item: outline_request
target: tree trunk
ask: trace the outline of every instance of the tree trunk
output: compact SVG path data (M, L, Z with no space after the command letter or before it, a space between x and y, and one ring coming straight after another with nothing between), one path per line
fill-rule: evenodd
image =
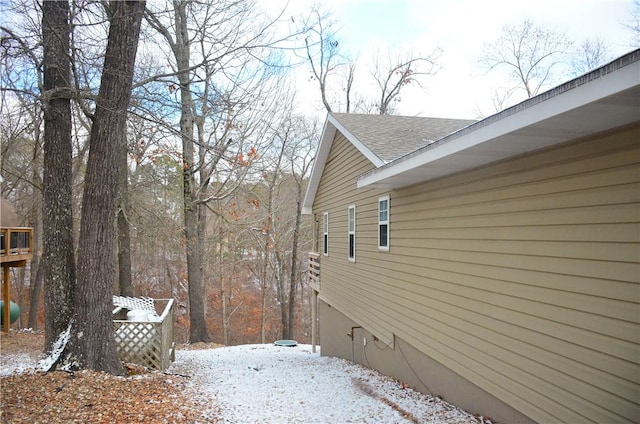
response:
M266 222L263 229L264 240L263 259L261 274L261 322L260 326L261 334L261 343L265 344L266 340L267 299L268 291L270 287L270 279L268 275L272 234L272 228L273 222L272 218L273 214L273 189L277 176L277 170L273 176L273 180L270 182L268 187L267 212Z
M218 243L219 248L218 251L219 273L220 287L221 309L222 320L221 320L223 336L223 345L229 345L228 322L227 316L226 285L226 278L224 272L224 246L222 242L224 237L220 232ZM235 270L231 273L230 273L228 278L231 279L235 272ZM233 270L235 267L235 258L234 261Z
M190 343L210 341L205 324L204 297L204 291L202 283L202 253L200 249L198 230L199 205L193 201L188 201L190 197L189 193L185 193L185 229L186 245L187 267L189 285L188 296L189 300L190 322ZM187 205L187 201L191 204Z
M202 251L198 232L200 215L195 175L197 171L194 161L194 121L193 116L194 104L191 93L190 84L190 65L189 42L187 20L186 2L174 1L176 30L175 54L179 72L178 77L180 85L181 109L180 129L182 142L183 165L182 169L183 174L184 218L185 223L184 230L186 248L189 295L190 343L210 341L206 328L204 302L204 291L202 281Z
M110 26L102 76L90 138L90 146L84 190L78 256L78 277L74 312L70 339L63 355L63 363L74 368L87 368L120 375L125 371L116 351L111 312L112 308L112 290L114 285L116 248L115 243L116 225L116 215L119 202L118 189L118 177L122 171L120 159L126 146L125 142L127 110L131 94L133 73L142 17L145 6L145 1L114 1L109 4Z
M38 326L38 316L44 278L41 255L42 249L42 194L41 190L34 190L33 194L34 198L33 219L34 249L32 259L30 265L30 285L31 289L28 322L28 327L36 330ZM34 168L33 177L34 182L40 180L38 170ZM38 156L37 152L38 148L36 146L36 151L34 158ZM41 186L41 184L35 184Z
M75 286L75 273L72 213L72 135L69 79L70 79L69 44L70 33L69 18L69 3L65 1L44 1L42 22L44 81L43 106L44 114L43 213L43 259L40 266L44 266L45 278L45 351L49 351L60 333L65 331L72 316Z
M129 222L127 216L129 208L128 181L128 172L127 157L128 153L125 142L124 154L118 159L121 161L120 166L122 171L119 178L120 204L117 216L118 252L118 265L119 275L117 288L116 292L123 296L133 296L133 288L131 270L131 252L130 229Z
M117 222L118 232L118 267L119 273L118 284L118 288L117 292L122 296L133 296L133 287L131 269L130 227L125 213L126 207L124 202L121 202L120 210L118 212Z
M298 242L301 223L302 209L302 204L301 200L304 195L301 189L298 192L298 197L296 200L296 213L293 236L292 247L290 277L290 286L288 312L288 335L286 338L294 339L295 300L296 300L298 281L297 277L298 269Z
M276 269L274 272L276 279L277 297L280 308L280 313L282 336L283 339L289 339L288 325L287 322L288 316L287 307L288 303L285 298L286 287L286 281L284 268L284 262L286 260L276 247L274 250L274 257Z
M38 324L38 312L43 285L44 277L43 267L41 265L42 262L37 255L35 255L31 262L32 278L32 285L28 323L28 327L34 330L37 330Z
M268 284L267 283L268 255L269 257L268 248L268 232L265 238L265 247L263 251L263 260L261 276L261 309L260 332L261 337L260 340L263 345L266 341L266 313Z

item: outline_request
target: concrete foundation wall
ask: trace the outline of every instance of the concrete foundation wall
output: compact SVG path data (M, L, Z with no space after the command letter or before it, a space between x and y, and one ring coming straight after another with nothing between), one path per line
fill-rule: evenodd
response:
M489 417L496 423L534 423L534 421L499 400L416 349L398 337L388 345L379 340L372 334L324 301L319 300L319 309L321 352L322 356L340 357L366 366L405 383L410 387L423 393L440 396L445 400L471 413ZM353 340L349 335L353 333Z

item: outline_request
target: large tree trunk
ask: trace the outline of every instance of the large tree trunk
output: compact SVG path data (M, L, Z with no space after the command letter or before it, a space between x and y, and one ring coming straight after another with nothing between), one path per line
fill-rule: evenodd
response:
M127 110L131 94L133 73L142 17L145 6L145 1L114 1L109 4L110 26L101 83L90 138L90 145L82 207L82 213L78 254L78 275L75 305L70 338L63 357L64 364L76 368L87 368L121 375L124 371L116 350L111 312L112 308L112 292L115 275L115 255L116 215L119 202L118 189L118 175L122 172L120 159L126 146L125 142Z
M197 185L195 177L197 171L194 159L195 152L194 141L194 122L193 115L194 105L190 88L190 65L189 42L187 20L186 1L174 1L176 30L175 54L179 72L178 77L180 85L181 107L180 129L182 142L183 169L184 222L185 220L184 233L185 237L189 291L188 295L189 301L190 336L190 343L210 341L206 327L204 290L202 280L202 246L199 234L200 206L198 202Z
M45 122L44 126L43 225L43 260L40 266L45 266L45 351L49 351L59 334L66 330L73 313L73 299L75 287L75 271L72 221L72 137L69 78L70 79L69 44L70 33L69 18L69 5L67 1L44 1L42 22L44 78L43 106Z

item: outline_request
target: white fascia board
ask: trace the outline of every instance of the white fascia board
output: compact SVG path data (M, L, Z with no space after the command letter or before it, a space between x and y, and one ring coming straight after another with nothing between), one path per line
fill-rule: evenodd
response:
M329 115L328 118L337 130L341 133L372 163L377 168L383 166L385 163L349 131L341 124L331 115Z
M487 124L480 121L470 126L470 131L461 131L461 135L456 133L445 137L437 144L429 148L401 158L379 169L374 170L360 177L357 182L357 187L362 188L381 182L387 179L426 165L444 157L454 155L467 149L484 143L488 143L497 138L558 115L634 87L639 84L640 66L640 60L629 65L603 76L561 93L548 99L539 102L522 110ZM507 156L514 156L536 148L530 148L527 150L515 151ZM534 100L534 97L522 103ZM484 164L479 162L476 166Z
M309 181L303 202L302 209L302 214L307 215L312 214L312 208L322 174L336 133L336 127L330 121L330 116L329 114L323 128L322 134L312 169L311 175Z
M384 162L353 135L330 114L328 114L324 126L317 154L312 169L311 175L303 203L302 208L302 213L306 215L312 214L312 208L313 204L330 150L337 131L341 132L363 155L377 167L384 165Z

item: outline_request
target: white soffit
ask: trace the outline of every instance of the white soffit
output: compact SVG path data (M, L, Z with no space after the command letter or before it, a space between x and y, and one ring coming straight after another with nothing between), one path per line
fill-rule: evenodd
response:
M578 85L579 78L557 88L563 90L555 96L551 90L514 107L516 111L507 110L470 126L435 143L361 176L358 180L357 187L393 189L423 182L564 142L615 128L640 122L640 61L637 61Z

